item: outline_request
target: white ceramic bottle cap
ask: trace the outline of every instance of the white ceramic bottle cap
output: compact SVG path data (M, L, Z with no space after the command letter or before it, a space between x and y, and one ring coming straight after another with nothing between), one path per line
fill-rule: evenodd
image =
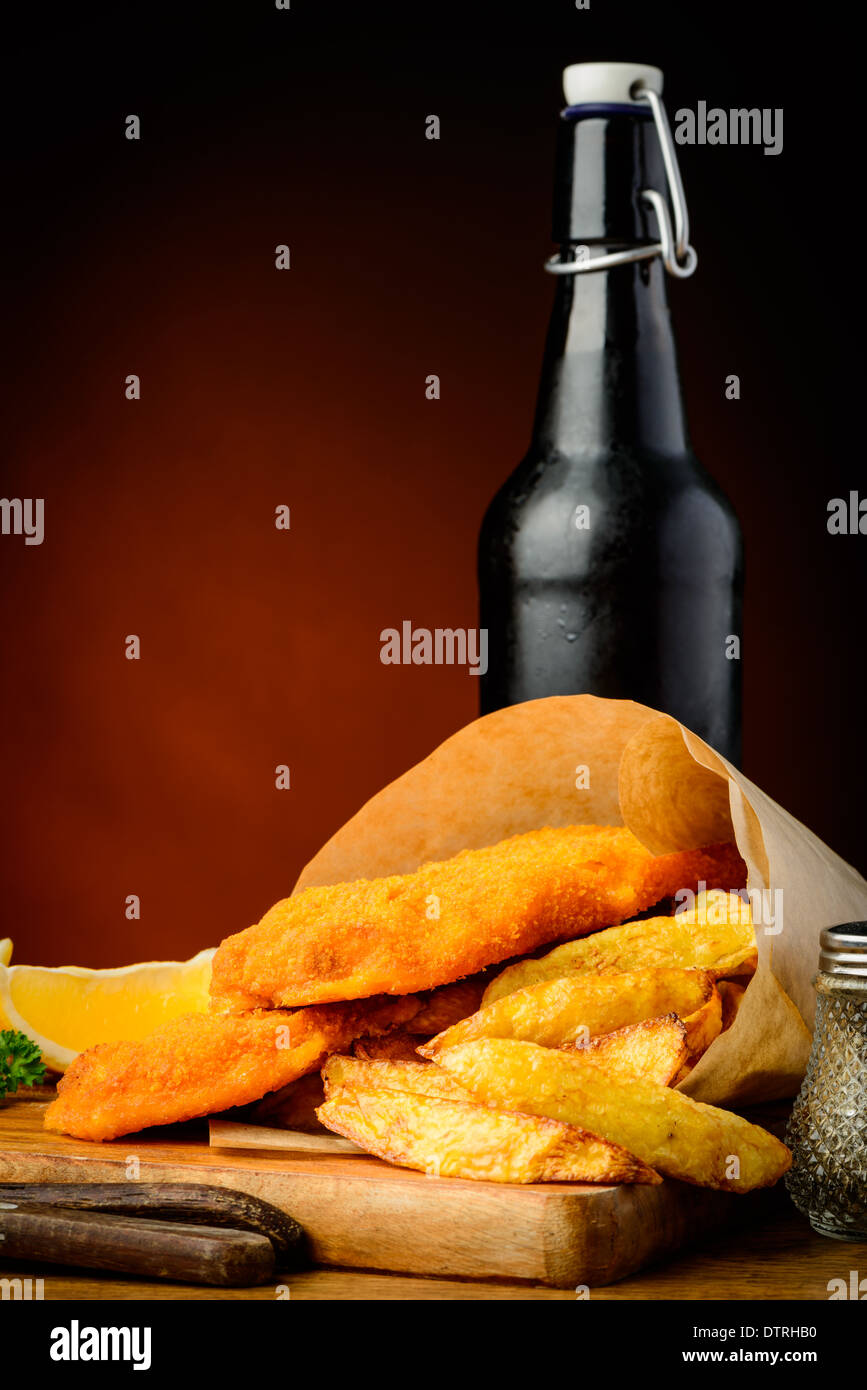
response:
M564 70L563 84L567 105L572 106L595 103L641 105L631 94L632 86L638 81L661 96L663 87L663 72L654 66L640 64L607 62L603 63L583 63L571 65Z

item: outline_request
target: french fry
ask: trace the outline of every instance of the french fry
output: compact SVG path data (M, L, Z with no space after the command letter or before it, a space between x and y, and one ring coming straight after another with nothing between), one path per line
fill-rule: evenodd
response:
M723 1004L720 989L721 982L718 982L704 1005L693 1014L683 1020L687 1033L687 1053L672 1083L676 1086L689 1075L696 1063L723 1029Z
M341 1055L333 1055L326 1063L321 1075L328 1095L336 1088L347 1087L358 1090L390 1090L407 1091L421 1095L466 1102L479 1103L458 1081L433 1063L420 1061L399 1061L377 1060L366 1062Z
M720 1033L722 1029L722 1002L718 988L715 983L709 997L695 1012L683 1018L687 1034L688 1059L694 1064Z
M757 963L757 952L749 905L736 894L717 890L697 895L694 907L678 914L628 922L563 944L540 958L521 960L507 967L488 986L482 1000L483 1007L508 994L544 980L587 973L616 973L660 966L708 969L715 977L753 973Z
M675 1012L686 1024L689 1047L695 1034L699 1042L708 1029L707 1016L701 1011L715 993L714 979L708 972L678 968L660 968L606 975L583 975L546 981L505 996L437 1036L419 1048L420 1055L436 1061L445 1049L482 1037L513 1038L552 1047L611 1032L630 1024Z
M687 1058L686 1027L675 1014L644 1021L592 1039L585 1050L614 1073L622 1072L628 1075L643 1075L662 1084L669 1084ZM465 1101L475 1099L452 1077L432 1062L420 1060L417 1056L410 1060L373 1057L363 1061L356 1042L353 1057L336 1054L329 1058L323 1069L322 1078L327 1085L404 1090L423 1095ZM562 1044L564 1050L576 1050L575 1044Z
M317 1112L324 1126L350 1139L369 1152L389 1162L437 1176L512 1183L581 1181L587 1183L659 1183L659 1175L617 1145L564 1123L534 1115L508 1113L467 1101L457 1101L396 1090L327 1085L327 1099Z
M689 1183L739 1193L773 1184L791 1165L789 1150L772 1135L732 1113L693 1101L682 1093L638 1077L615 1075L585 1052L569 1053L515 1040L487 1038L444 1050L437 1061L462 1085L487 1104L525 1111L591 1130L619 1144L662 1173Z
M593 1038L586 1049L577 1048L574 1043L560 1044L563 1051L583 1050L614 1074L642 1075L663 1085L671 1084L688 1058L687 1027L674 1013L661 1017L642 1021Z

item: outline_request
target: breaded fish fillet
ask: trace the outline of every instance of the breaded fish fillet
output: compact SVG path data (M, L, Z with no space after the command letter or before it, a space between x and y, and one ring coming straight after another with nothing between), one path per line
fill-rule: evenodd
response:
M331 1005L295 1011L263 1010L238 1015L194 1014L178 1018L145 1039L100 1044L77 1057L58 1085L58 1097L46 1110L45 1128L90 1140L107 1140L152 1126L187 1120L251 1102L318 1068L330 1053L345 1049L359 1036L379 1033L410 1020L419 1009L419 1000L411 997Z
M318 1003L382 993L401 994L434 988L550 942L575 938L635 915L681 888L694 888L704 878L707 888L744 886L746 867L733 844L655 857L624 827L571 826L530 831L485 848L463 851L449 860L425 864L412 874L312 887L272 907L259 924L224 940L213 959L211 991L213 1008L231 1011Z

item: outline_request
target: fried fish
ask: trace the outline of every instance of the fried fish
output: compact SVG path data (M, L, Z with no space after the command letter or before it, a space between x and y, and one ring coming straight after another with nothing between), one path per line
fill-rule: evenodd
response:
M701 879L710 888L737 889L745 884L746 866L732 843L654 857L625 827L573 826L536 829L485 848L466 850L445 861L423 864L415 873L309 888L273 907L258 924L223 941L213 960L211 991L213 1007L227 1011L298 1006L381 994L402 994L433 989L550 942L569 940L632 917L684 887L694 890Z
M295 1011L259 1010L240 1015L193 1014L180 1017L143 1040L106 1043L87 1050L75 1059L58 1086L58 1096L45 1113L45 1128L89 1140L108 1140L152 1126L183 1121L252 1102L319 1068L330 1053L345 1049L359 1036L379 1033L409 1021L419 1009L419 1001L410 997L339 1004Z

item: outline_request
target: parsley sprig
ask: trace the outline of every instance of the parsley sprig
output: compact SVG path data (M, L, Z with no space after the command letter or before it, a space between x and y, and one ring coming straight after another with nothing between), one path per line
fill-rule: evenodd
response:
M40 1049L33 1041L20 1031L3 1029L0 1033L0 1100L7 1094L15 1093L19 1086L31 1086L43 1082L45 1074L45 1066L41 1059Z

